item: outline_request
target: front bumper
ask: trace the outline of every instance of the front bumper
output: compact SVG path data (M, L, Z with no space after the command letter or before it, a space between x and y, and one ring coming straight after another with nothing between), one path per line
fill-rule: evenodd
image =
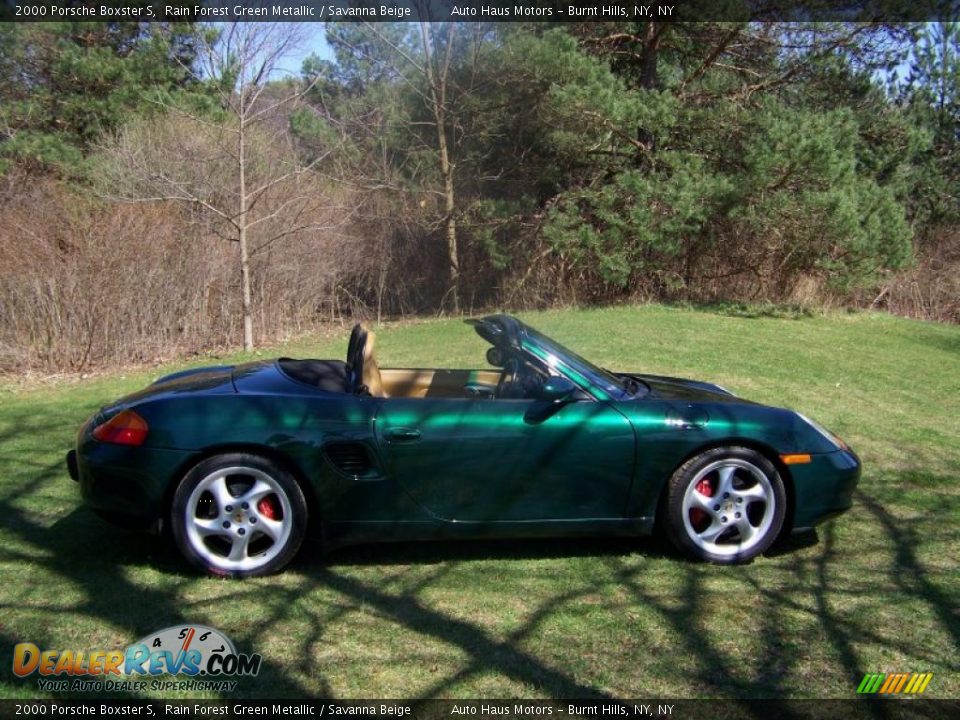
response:
M811 455L811 463L789 466L794 486L795 501L793 528L795 532L811 528L850 509L853 502L853 494L861 476L862 465L856 454L849 450L839 450L835 452Z

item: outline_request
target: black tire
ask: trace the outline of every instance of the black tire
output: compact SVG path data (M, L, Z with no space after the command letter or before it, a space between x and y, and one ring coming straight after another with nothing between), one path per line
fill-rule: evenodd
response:
M736 564L748 562L768 549L777 538L783 526L786 509L786 494L783 481L775 466L763 454L745 447L731 446L708 450L692 458L678 468L669 481L664 505L662 523L667 536L675 547L692 558L719 564Z
M193 566L211 575L239 578L268 575L280 571L293 559L304 538L307 522L307 506L301 487L289 472L270 459L250 453L229 453L205 459L190 470L177 487L171 507L171 526L174 539L180 551Z

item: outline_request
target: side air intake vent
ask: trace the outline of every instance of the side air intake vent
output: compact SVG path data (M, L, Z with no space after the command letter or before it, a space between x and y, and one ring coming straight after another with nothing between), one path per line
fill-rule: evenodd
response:
M348 475L359 476L367 474L373 467L366 447L359 443L334 443L326 446L325 451L332 464L340 471Z

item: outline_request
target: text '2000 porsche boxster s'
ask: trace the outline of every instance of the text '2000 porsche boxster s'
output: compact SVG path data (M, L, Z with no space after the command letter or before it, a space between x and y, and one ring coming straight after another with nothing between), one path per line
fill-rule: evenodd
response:
M66 462L88 505L106 518L154 531L168 526L183 555L197 567L214 574L238 577L268 574L284 567L297 552L309 525L321 528L325 546L399 539L637 535L660 527L678 548L694 558L719 563L746 562L767 550L781 533L809 528L849 508L861 463L841 439L795 411L752 403L708 382L603 370L512 316L496 315L468 321L488 344L486 369L380 369L374 356L374 334L359 324L352 332L346 361L282 359L177 372L104 408L84 424Z

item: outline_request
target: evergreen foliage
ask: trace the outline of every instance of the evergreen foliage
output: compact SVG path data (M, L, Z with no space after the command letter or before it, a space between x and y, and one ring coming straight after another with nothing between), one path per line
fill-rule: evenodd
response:
M190 85L188 70L193 61L193 28L190 24L46 22L42 23L0 23L0 124L3 128L0 159L40 170L56 170L68 177L82 172L85 155L98 140L137 114L156 112L158 101L169 101L170 95Z

